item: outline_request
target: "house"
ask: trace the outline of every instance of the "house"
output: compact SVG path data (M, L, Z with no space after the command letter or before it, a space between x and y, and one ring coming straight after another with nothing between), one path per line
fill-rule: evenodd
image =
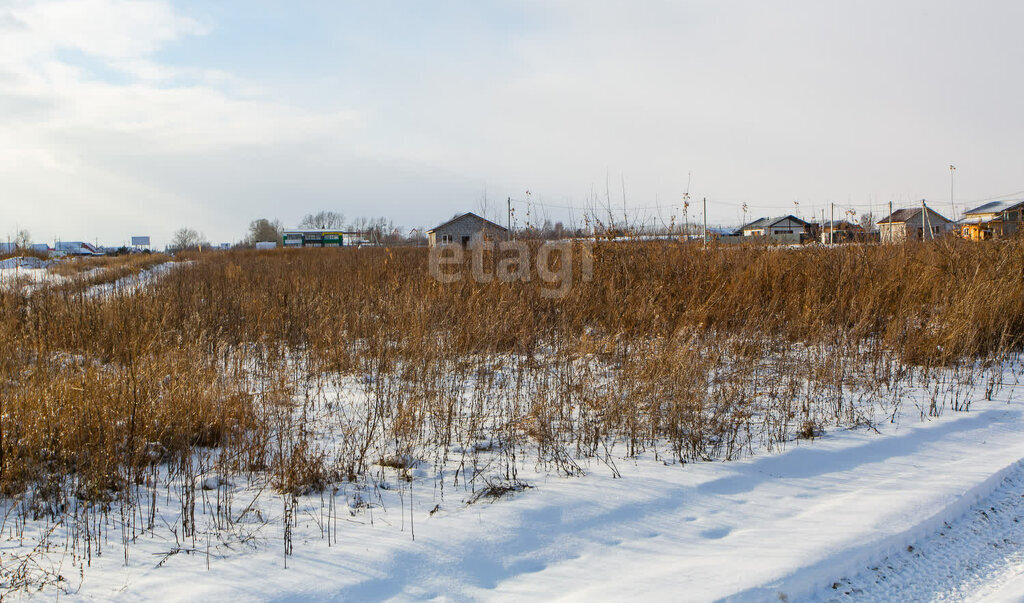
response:
M888 243L901 242L910 239L918 240L938 238L951 230L956 226L953 222L929 208L916 207L896 210L878 222L881 242Z
M360 240L362 233L355 231L346 231L338 229L287 229L282 232L282 245L287 248L308 247L339 247L355 245Z
M457 243L465 246L469 246L482 239L488 240L503 239L508 238L508 229L500 225L485 219L473 213L469 212L458 216L432 229L427 231L430 246L435 246L440 244Z
M77 241L57 241L54 248L55 253L62 255L69 255L90 256L103 255L103 251L98 247L87 242Z
M1020 231L1024 220L1024 199L1014 201L998 201L990 202L965 212L963 218L958 221L961 235L966 239L973 240L983 240L1009 237Z
M824 222L819 229L819 239L823 244L849 242L859 240L864 240L867 234L865 228L858 224L843 220Z
M763 217L739 228L734 234L749 237L767 237L782 241L799 243L809 232L810 223L791 215L786 215L779 217Z

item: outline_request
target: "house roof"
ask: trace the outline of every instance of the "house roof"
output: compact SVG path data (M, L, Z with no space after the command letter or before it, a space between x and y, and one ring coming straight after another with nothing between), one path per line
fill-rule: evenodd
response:
M88 242L80 241L56 241L57 248L62 250L69 249L78 249L82 248L90 250L97 250L97 247Z
M877 222L878 224L889 223L904 223L915 218L922 210L919 206L916 208L906 208L897 210L888 216ZM953 222L929 207L930 215L935 216L946 222Z
M807 222L792 215L782 215L784 216L772 217L763 217L758 219L739 228L737 232L741 232L745 230L755 229L768 228L786 219L789 219L802 225L807 226Z
M507 232L507 228L479 216L471 212L466 213L455 217L427 231L428 234L456 222L468 217L472 217L485 223L495 229Z
M837 220L833 221L827 221L821 224L822 229L846 230L847 229L862 229L861 225L845 220Z
M994 214L1024 206L1024 200L1009 200L1005 201L995 201L989 202L970 210L964 212L964 215L981 214Z
M708 232L719 235L732 235L734 231L729 228L709 226L707 229Z
M736 232L741 232L745 230L760 228L766 228L771 219L772 218L766 217L762 217L740 227Z
M878 223L904 223L916 216L922 210L919 208L907 208L903 209L900 209L893 212L888 216L879 221Z

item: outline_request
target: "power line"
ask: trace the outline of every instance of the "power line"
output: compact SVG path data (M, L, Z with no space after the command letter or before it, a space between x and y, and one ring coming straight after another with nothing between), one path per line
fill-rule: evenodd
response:
M529 207L536 207L548 209L560 209L574 211L600 211L609 209L607 203L596 201L588 205L575 205L509 198L509 202ZM792 204L767 205L759 204L752 206L747 202L712 199L708 202L717 207L723 206L743 210L773 210L784 211L791 210ZM681 209L686 202L682 201L677 204L673 203L617 208L613 208L613 211L623 210L628 211L655 211L660 212L664 210ZM986 198L967 201L961 201L951 204L957 207L968 207L1016 196L1024 195L1024 190ZM836 207L861 213L865 210L873 213L876 204L871 201L863 203L835 203ZM811 203L812 208L819 204Z

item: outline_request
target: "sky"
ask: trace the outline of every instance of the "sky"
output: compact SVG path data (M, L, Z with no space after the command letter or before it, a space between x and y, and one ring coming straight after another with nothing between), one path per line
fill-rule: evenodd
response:
M794 213L811 220L836 203L836 218L918 203L923 199L944 215L995 197L1024 197L1024 82L1016 73L1024 62L1023 5L1018 2L868 1L852 2L727 0L377 2L233 0L0 0L0 238L26 228L36 241L87 240L119 245L133 235L150 235L162 247L178 227L195 228L213 242L238 242L252 220L264 217L294 226L305 214L330 209L348 217L383 216L407 230L434 226L459 212L472 211L506 222L506 199L512 198L516 224L545 219L582 224L587 212L661 223L682 220L685 194L692 200L685 219L700 220L705 197L709 223L731 225L763 215Z

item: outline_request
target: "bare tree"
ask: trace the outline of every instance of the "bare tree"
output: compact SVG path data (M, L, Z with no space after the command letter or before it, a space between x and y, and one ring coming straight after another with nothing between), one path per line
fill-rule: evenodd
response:
M271 221L265 218L261 218L251 222L249 226L249 233L246 242L251 245L260 242L280 242L282 235L282 226L279 220Z
M875 224L873 214L872 212L866 212L868 213L861 214L859 220L860 226L863 227L866 232L871 232L875 230Z
M209 246L209 244L199 232L189 228L181 228L175 232L168 247L171 251L179 251L200 248L204 246Z
M361 233L365 239L374 244L396 244L402 241L402 234L400 229L396 228L393 222L383 217L364 217L360 216L353 221L353 228Z
M24 250L24 249L28 249L31 245L31 236L28 230L22 228L17 234L15 240L15 244L16 248Z
M344 228L345 217L342 213L330 211L321 211L314 214L308 214L299 222L298 227L303 228L317 229Z
M427 245L428 239L426 234L427 230L426 227L420 227L411 229L405 239L408 243L418 245Z

